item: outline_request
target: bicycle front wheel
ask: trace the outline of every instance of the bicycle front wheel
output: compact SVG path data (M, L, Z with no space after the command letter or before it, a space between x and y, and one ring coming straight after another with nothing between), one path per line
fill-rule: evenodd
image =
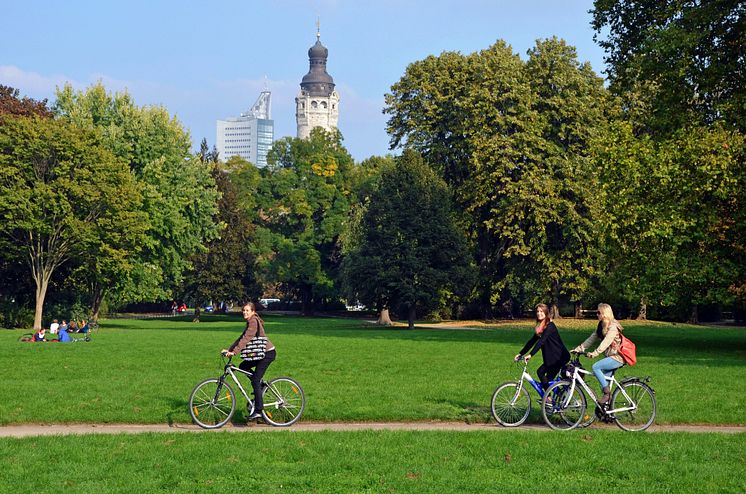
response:
M651 426L656 416L657 406L655 395L652 389L647 385L638 381L632 381L621 384L615 391L611 399L611 410L614 416L614 420L619 427L627 431L642 431Z
M270 380L267 386L263 391L263 396L264 408L262 412L264 418L267 423L274 426L288 426L299 420L305 408L306 401L304 392L299 383L288 377L280 377Z
M542 414L545 421L552 429L559 430L570 430L576 428L584 419L584 413L587 407L585 395L577 386L573 387L571 381L559 381L548 388L545 393L542 402Z
M499 386L492 395L491 406L492 415L499 424L508 427L517 427L524 423L530 414L531 404L530 396L525 387L521 387L519 382L506 382Z
M194 423L203 428L208 429L214 429L219 428L226 424L235 412L236 405L235 394L231 387L225 382L218 378L212 378L199 383L193 390L189 399L189 411Z

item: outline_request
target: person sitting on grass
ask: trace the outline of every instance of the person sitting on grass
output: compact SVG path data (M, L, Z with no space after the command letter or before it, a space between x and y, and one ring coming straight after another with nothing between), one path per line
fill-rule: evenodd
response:
M63 343L66 342L72 342L72 339L69 334L65 325L64 329L61 325L59 331L59 342Z
M89 323L85 320L83 320L78 322L78 326L79 328L77 332L82 333L88 333L90 330Z
M42 342L46 341L45 339L45 335L46 329L42 328L39 330L33 335L32 340L34 342Z

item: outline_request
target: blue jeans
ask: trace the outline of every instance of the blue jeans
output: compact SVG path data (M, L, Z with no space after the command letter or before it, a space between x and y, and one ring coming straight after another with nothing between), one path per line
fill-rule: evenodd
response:
M600 383L602 388L608 386L608 383L606 377L610 377L612 375L612 371L623 366L624 365L611 357L607 357L593 364L592 369L593 373Z

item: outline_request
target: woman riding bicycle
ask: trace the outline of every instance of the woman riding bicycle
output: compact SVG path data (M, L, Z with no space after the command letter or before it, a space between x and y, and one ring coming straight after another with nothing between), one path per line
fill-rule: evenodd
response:
M247 371L253 370L251 379L253 391L255 407L254 411L248 418L249 421L258 419L262 417L263 403L261 384L262 379L268 367L276 359L276 353L274 345L267 338L265 356L260 360L249 361L245 359L239 366L240 369ZM244 349L254 336L265 336L263 320L256 314L254 303L250 302L243 306L243 317L246 321L246 328L240 337L231 345L229 349L222 351L228 356L232 356Z
M532 337L514 358L517 362L523 355L526 362L541 349L542 353L543 363L537 370L537 374L540 380L542 388L546 390L549 385L549 381L554 378L562 367L570 361L570 355L561 339L557 326L549 319L549 308L544 304L538 304L536 308L536 325ZM533 344L533 348L530 353L526 353Z
M624 361L618 350L621 344L621 336L622 326L614 317L613 310L609 304L601 303L598 307L598 316L599 322L595 331L580 345L573 350L573 352L580 353L584 352L597 341L602 340L595 351L587 353L586 356L592 359L602 353L607 357L593 364L592 370L601 386L603 395L598 404L607 404L610 398L610 388L606 378L611 376L612 372L624 365Z

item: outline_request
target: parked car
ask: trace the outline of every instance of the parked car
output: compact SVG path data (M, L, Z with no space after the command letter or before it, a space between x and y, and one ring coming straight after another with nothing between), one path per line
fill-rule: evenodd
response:
M214 308L212 305L202 306L202 310L208 313L210 313L214 312Z
M280 302L280 299L274 298L263 298L259 300L259 302L265 309L270 307L271 304L278 303Z

